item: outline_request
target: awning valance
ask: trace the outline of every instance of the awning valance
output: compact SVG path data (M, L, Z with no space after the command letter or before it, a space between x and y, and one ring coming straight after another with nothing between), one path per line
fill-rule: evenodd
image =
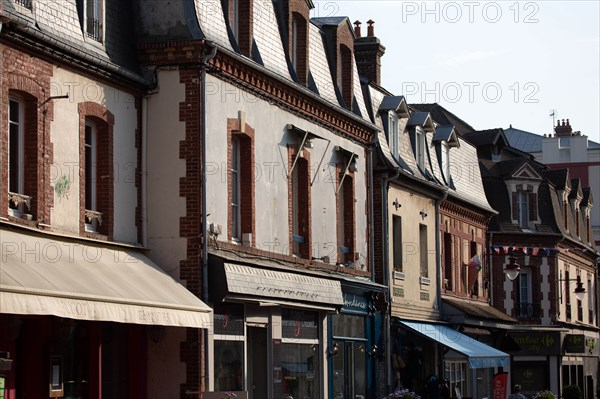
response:
M437 342L468 357L469 367L475 369L480 368L509 367L509 355L448 327L448 326L420 322L408 321L402 320L401 324L428 338Z
M36 315L51 315L73 319L155 325L209 328L211 321L211 309L144 255L138 249L104 246L89 242L39 234L28 234L2 228L0 232L0 313Z
M271 270L232 263L225 263L224 268L227 285L228 297L234 295L238 297L243 296L264 302L305 304L311 306L318 304L325 304L329 307L334 308L344 304L341 283L337 280L333 280L311 276L275 270Z

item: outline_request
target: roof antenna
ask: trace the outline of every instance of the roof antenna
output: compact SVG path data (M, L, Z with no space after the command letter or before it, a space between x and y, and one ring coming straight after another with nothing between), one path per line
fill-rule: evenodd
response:
M555 109L551 109L550 111L550 115L553 119L552 129L551 132L553 132L556 125L556 111ZM552 137L552 133L551 134Z

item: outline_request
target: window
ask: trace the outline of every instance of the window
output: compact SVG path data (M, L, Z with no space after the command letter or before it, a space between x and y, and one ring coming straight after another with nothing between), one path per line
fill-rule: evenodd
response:
M32 0L14 0L15 4L17 4L22 6L31 10L32 8Z
M244 354L245 350L244 345L246 341L246 333L244 323L244 316L243 305L235 304L222 303L215 305L214 316L214 331L215 335L214 344L214 378L215 390L220 391L240 391L244 390L244 367L245 361Z
M393 267L394 271L402 272L403 268L402 233L402 217L394 215L393 218Z
M425 153L426 149L425 140L425 132L421 129L418 126L415 131L415 141L414 145L415 153L418 165L422 170L425 169L425 158L426 154Z
M309 164L306 158L298 158L297 162L292 172L291 180L292 210L291 220L292 228L292 253L293 255L307 259L311 257L310 248L309 226L310 208L309 196L310 184Z
M453 291L453 267L452 244L452 234L444 232L443 235L443 247L444 255L443 253L444 265L444 284L447 291Z
M592 283L592 277L588 275L587 285L587 289L586 293L588 300L588 323L591 324L595 324L594 312L595 306L594 307L595 301L595 291L593 290Z
M352 109L352 92L353 88L352 75L352 51L346 45L341 45L340 48L339 72L338 81L341 93L347 109Z
M522 185L518 185L515 192L513 190L512 199L512 219L516 221L521 228L531 228L530 223L537 221L537 194L532 190L534 190L533 186L529 185L524 189Z
M255 208L254 199L255 193L254 170L254 130L247 124L240 126L240 118L228 119L228 174L228 224L227 239L245 246L253 246L255 242Z
M522 318L529 318L533 316L532 311L533 311L531 297L531 277L529 273L521 271L518 276L518 296L517 317Z
M232 151L231 160L231 205L232 227L231 238L232 240L241 241L241 228L240 223L241 219L240 214L240 180L239 165L240 161L239 140L234 137L231 141L231 153Z
M85 32L88 38L92 39L100 43L103 43L103 27L104 15L103 8L103 0L85 0Z
M319 318L318 313L299 310L282 309L282 340L280 353L282 378L282 387L283 397L302 398L318 398L321 391L319 346Z
M37 98L24 93L22 96L10 95L8 103L8 157L6 166L8 171L8 215L15 217L26 217L31 220L36 212L36 199L31 195L37 193L38 181L38 164L37 115Z
M470 382L469 373L467 370L467 361L444 361L444 372L445 378L447 378L449 382L450 398L463 397L467 397L471 396L470 389Z
M292 18L292 22L291 45L291 59L294 69L297 69L298 63L298 20L295 14Z
M442 171L446 180L446 181L449 185L450 175L450 162L449 158L450 156L450 152L449 150L450 148L447 142L442 142L441 144L442 166Z
M428 277L428 247L427 230L427 226L423 224L419 224L419 232L420 254L420 277Z
M114 116L104 107L94 102L85 102L78 105L80 125L80 156L79 160L80 170L80 182L79 191L81 196L80 207L80 233L85 235L86 233L99 234L104 237L93 236L95 238L104 238L112 241L114 210L114 185L113 138Z
M355 215L354 212L354 181L353 176L349 173L344 176L342 171L340 176L341 186L338 193L338 240L340 251L339 262L346 264L355 261L354 244Z
M394 112L390 112L388 120L388 140L391 152L394 157L398 159L398 115Z
M24 194L24 114L24 106L23 102L16 98L10 96L9 101L9 186L8 190L12 193L20 194Z
M569 321L570 320L572 315L571 312L572 312L571 307L571 294L569 288L569 283L570 275L569 271L565 271L565 278L563 282L564 286L562 289L564 293L566 305L566 317Z
M242 54L250 57L252 48L253 20L253 0L229 0L229 23L232 34Z

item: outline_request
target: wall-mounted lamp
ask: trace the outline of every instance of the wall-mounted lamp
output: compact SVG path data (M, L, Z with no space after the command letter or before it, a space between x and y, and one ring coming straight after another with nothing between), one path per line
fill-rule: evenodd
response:
M373 345L370 350L369 353L370 356L376 356L378 351L378 347L375 345Z
M586 290L583 286L580 275L579 277L578 275L576 279L560 279L557 281L561 282L565 281L569 282L572 281L576 281L576 287L573 292L579 301L583 301L583 300L585 296Z
M391 204L394 205L396 211L397 210L402 206L399 202L397 198L396 198L394 202Z
M520 265L516 263L517 259L514 257L512 257L508 259L510 263L505 267L504 272L508 278L512 281L516 279L521 269L520 270Z
M422 209L419 213L423 220L428 216L424 209Z
M338 354L339 350L339 344L336 342L335 341L328 351L328 355L330 356L334 356Z

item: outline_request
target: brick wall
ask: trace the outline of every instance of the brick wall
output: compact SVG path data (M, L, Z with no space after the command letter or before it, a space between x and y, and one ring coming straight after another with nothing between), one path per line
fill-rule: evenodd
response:
M50 80L53 74L52 65L34 56L31 56L9 46L3 45L0 49L0 67L2 71L0 85L0 98L2 127L0 126L1 151L0 184L0 216L8 218L8 101L9 95L14 95L20 98L24 103L26 108L24 116L25 122L25 171L24 188L25 194L32 197L31 207L29 211L39 223L51 224L50 211L53 204L54 194L50 179L50 167L53 162L53 145L50 140L49 128L53 117L53 102L49 101L42 107L38 106L50 96ZM24 220L10 217L12 221L25 224L31 224Z

